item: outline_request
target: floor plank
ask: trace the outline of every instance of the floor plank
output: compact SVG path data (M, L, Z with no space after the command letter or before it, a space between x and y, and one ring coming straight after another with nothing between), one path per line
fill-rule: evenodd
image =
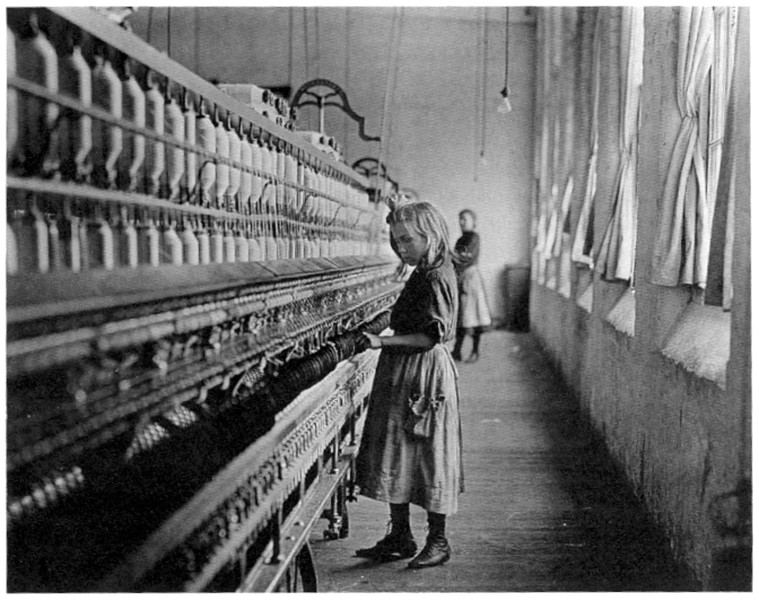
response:
M601 442L583 420L576 405L529 334L494 331L483 336L481 360L474 364L460 364L466 492L460 497L460 511L448 520L448 533L454 556L445 566L418 571L406 570L406 559L380 564L354 557L355 549L371 545L386 533L388 506L363 497L350 505L350 536L342 540L326 541L317 527L311 535L321 592L401 592L430 591L464 592L659 591L695 591L695 587L669 557L667 541L659 534L608 457ZM412 525L420 548L424 541L426 513L412 506Z

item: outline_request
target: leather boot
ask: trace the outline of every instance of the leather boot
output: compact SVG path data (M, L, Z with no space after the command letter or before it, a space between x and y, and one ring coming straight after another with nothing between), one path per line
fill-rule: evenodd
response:
M365 558L386 560L396 555L400 558L407 558L413 556L417 550L417 546L411 531L409 519L409 504L390 504L391 512L390 532L373 547L356 550L356 556Z
M437 566L443 564L449 560L451 556L451 548L445 536L445 515L433 513L429 513L428 518L429 528L429 532L425 546L421 552L408 564L408 568L413 569L418 569Z
M457 329L455 342L453 351L452 351L451 355L454 360L458 362L462 361L462 355L461 353L464 341L465 336L463 330Z
M397 558L408 558L414 555L417 550L417 545L410 530L403 532L391 530L389 534L379 541L373 547L358 549L355 553L357 557L379 560L386 560L397 556Z

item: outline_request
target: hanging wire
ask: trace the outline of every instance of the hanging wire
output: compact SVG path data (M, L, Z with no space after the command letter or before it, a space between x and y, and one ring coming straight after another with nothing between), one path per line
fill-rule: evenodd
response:
M308 18L308 10L306 6L303 9L304 47L305 61L305 81L310 81L310 70L309 51ZM312 117L311 112L309 112L308 121L308 129L312 131Z
M318 6L315 6L313 10L314 10L314 28L315 46L316 68L316 77L319 78L320 74L320 53L319 20L319 11Z
M346 95L350 96L349 86L350 78L350 7L346 7L345 12L345 54L344 77L344 88ZM343 110L343 148L344 154L347 158L348 152L348 135L349 117Z
M293 60L294 50L293 46L294 42L294 11L293 7L289 7L288 10L288 34L289 38L288 51L288 84L292 90L293 80Z
M404 9L401 6L399 15L397 35L395 43L396 51L394 54L394 63L392 84L390 98L390 116L395 112L395 91L397 87L398 75L399 69L400 43L403 25L403 13ZM386 153L392 138L393 126L393 120L390 118L387 125L387 140ZM385 172L385 179L389 177L388 172L386 167ZM385 159L387 162L387 157Z
M509 66L509 41L510 10L509 6L506 6L505 44L505 72L504 81L505 89L508 89L507 82L508 84Z
M306 6L303 9L304 35L304 43L305 61L305 65L306 81L310 81L309 64L309 43L308 20L308 10Z
M171 56L171 7L167 7L167 54L170 59Z
M481 114L480 157L484 158L486 145L487 99L487 91L488 53L488 30L487 7L483 7L483 26L484 30L483 37L483 60L481 84Z
M391 39L388 47L387 72L385 90L385 96L381 118L381 131L377 175L381 180L381 187L377 186L381 194L387 182L387 169L382 167L385 163L385 154L388 146L389 124L389 112L391 105L391 101L394 91L394 76L396 72L399 53L399 47L401 23L403 8L395 7L394 12L391 33Z
M499 105L498 111L502 113L507 113L511 111L511 106L509 98L508 80L509 60L509 40L510 18L510 9L507 5L505 8L506 12L505 37L505 56L504 79L504 87L501 92L501 94L503 101L501 105Z
M200 73L200 54L199 50L200 44L200 27L199 8L194 6L194 49L194 67L195 73Z
M153 14L154 8L150 7L148 10L148 16L147 31L146 40L149 45L151 42L152 32L153 18Z
M483 37L482 24L482 9L479 9L478 16L476 34L475 82L474 88L475 92L475 99L474 103L475 111L475 115L473 133L473 140L474 182L478 182L479 172L479 158L480 136L480 125L481 119L482 101L480 97L482 92L482 80L484 77L482 71Z

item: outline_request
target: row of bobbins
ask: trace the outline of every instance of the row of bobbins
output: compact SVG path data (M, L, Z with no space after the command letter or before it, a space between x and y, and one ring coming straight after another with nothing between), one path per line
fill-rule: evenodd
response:
M195 263L191 233L199 230L234 231L249 240L247 256L239 239L236 253L226 252L224 261L256 260L377 253L368 240L377 237L377 220L363 212L369 204L366 192L351 185L348 178L332 168L320 169L320 165L303 152L238 119L235 127L231 112L222 120L218 106L209 112L205 99L195 99L188 90L173 90L171 82L98 41L70 27L57 37L58 49L43 30L34 11L15 33L8 28L9 78L18 76L54 94L106 111L113 119L104 120L8 86L8 172L19 176L75 182L99 188L135 192L174 203L179 208L188 206L214 209L224 214L196 215L179 210L176 220L165 216L158 219L164 226L168 263L177 264L179 245L173 231L181 229L188 239L181 264L204 264L202 234L199 240L200 256ZM17 225L23 216L42 251L40 205L27 195L24 202L16 203L9 219ZM100 208L94 212L116 214L130 230L123 206ZM56 265L55 257L38 256L35 270L44 272L47 264ZM22 268L13 259L17 254L10 243L8 269L11 274ZM93 218L104 232L103 246L109 246L107 228L97 215ZM117 265L117 260L93 257L91 264ZM156 265L154 252L135 262ZM121 262L122 266L135 266L134 254L131 260ZM94 204L75 199L68 204L87 205ZM17 233L9 223L9 241ZM71 212L65 205L55 212ZM141 219L150 231L150 219ZM68 268L78 270L74 260Z

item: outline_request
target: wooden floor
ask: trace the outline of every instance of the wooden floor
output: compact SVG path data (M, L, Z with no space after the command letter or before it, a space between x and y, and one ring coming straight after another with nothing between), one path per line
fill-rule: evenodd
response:
M580 416L575 404L529 334L494 331L484 335L480 362L460 365L466 491L460 498L460 511L448 519L448 536L454 552L449 564L416 572L406 569L407 559L380 564L354 557L355 549L372 545L387 533L388 505L363 497L349 505L350 535L344 540L324 541L320 521L311 536L321 592L399 592L444 591L448 592L691 591L696 589L670 561L667 542L658 535L600 445ZM426 512L412 506L412 526L420 549L425 539Z

